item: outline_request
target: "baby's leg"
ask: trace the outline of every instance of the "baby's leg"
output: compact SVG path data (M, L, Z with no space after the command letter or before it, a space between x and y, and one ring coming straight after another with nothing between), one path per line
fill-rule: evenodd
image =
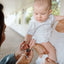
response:
M49 56L47 55L42 55L44 54L48 54L48 52L45 47L41 44L36 44L34 48L36 52L37 52L39 56L37 60L36 59L36 64L41 64L42 61L45 62L45 58Z
M54 46L49 42L45 43L42 43L42 45L44 45L46 49L47 49L49 53L48 54L48 58L49 58L54 61L57 61L56 54L56 50Z

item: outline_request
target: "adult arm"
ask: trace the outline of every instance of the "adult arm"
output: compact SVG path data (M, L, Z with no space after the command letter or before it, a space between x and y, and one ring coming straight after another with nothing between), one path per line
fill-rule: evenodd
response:
M26 57L26 53L22 54L22 55L16 63L17 64L30 64L31 61L33 57L33 52L32 49L29 53L28 57Z
M57 61L56 52L56 50L54 46L49 42L45 43L42 43L42 45L46 48L49 53L48 54L48 58L49 58L54 61Z
M55 20L58 21L63 20L64 18L64 16L55 16Z

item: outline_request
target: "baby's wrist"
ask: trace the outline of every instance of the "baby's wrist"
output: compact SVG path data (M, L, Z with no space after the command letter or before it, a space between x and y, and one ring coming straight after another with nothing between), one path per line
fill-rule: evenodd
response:
M36 42L33 46L33 48L37 48Z
M30 43L26 40L24 40L25 44L29 44Z

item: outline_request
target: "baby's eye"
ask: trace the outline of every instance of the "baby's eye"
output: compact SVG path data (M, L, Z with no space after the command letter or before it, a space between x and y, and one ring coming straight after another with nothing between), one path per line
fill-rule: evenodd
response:
M43 16L45 13L42 13Z
M34 13L37 15L38 15L38 13Z

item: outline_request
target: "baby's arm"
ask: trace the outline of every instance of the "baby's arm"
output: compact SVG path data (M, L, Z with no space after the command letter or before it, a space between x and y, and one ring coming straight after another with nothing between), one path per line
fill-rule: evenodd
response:
M32 38L32 35L27 34L25 38L25 40L27 43L31 43L30 42Z
M25 49L26 49L26 46L28 49L29 45L30 41L31 41L32 35L27 34L24 41L20 44L20 50Z
M56 54L56 50L53 45L49 42L45 43L42 43L42 45L46 48L49 53L48 54L48 58L49 58L54 61L57 61Z
M55 20L58 21L63 20L64 18L64 16L55 16Z

